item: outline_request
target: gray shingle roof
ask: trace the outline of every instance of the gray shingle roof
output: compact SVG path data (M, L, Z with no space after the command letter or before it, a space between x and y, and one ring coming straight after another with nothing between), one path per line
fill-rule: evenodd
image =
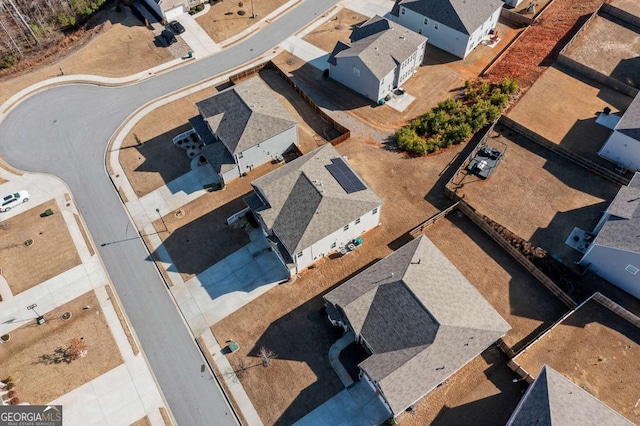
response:
M360 368L378 383L393 412L398 414L414 403L504 335L511 328L504 320L427 237L420 236L324 296L326 301L340 308L356 333L364 338L374 353L360 364Z
M255 77L222 91L211 97L196 103L202 117L208 123L210 128L219 137L231 154L237 154L287 130L297 125L296 120L289 112L260 77Z
M406 8L464 34L470 35L496 11L505 4L500 0L397 0L392 10L392 15L399 16L399 9L401 5Z
M381 79L410 57L427 39L423 36L416 33L398 24L376 15L353 30L350 39L352 44L348 45L341 42L337 44L327 61L335 66L336 58L357 57L366 65L377 78Z
M252 182L253 186L264 195L268 204L252 210L261 217L267 227L275 233L292 256L303 250L382 204L382 200L369 188L348 194L325 167L331 163L331 159L341 156L331 144L327 144L315 150Z
M605 223L600 231L594 240L593 244L610 247L633 252L640 253L640 171L633 176L628 186L622 187L606 211L611 215Z
M625 426L634 424L550 367L545 365L536 379L530 386L512 415L507 425L527 426L554 425L558 426L615 425Z
M640 141L640 94L638 94L629 106L616 126L615 130L616 130L628 136Z

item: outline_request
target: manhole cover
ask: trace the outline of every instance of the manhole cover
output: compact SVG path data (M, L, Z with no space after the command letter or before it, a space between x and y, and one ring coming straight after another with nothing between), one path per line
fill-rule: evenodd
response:
M72 317L72 313L68 311L66 312L64 312L61 317L63 321L64 320L68 320Z
M7 342L9 341L11 337L9 333L5 334L1 336L0 335L0 340L3 342Z
M180 218L184 217L185 213L184 210L180 209L174 212L174 217L179 219Z
M24 241L23 245L26 247L27 247L33 244L33 240L31 239L26 239L28 240Z

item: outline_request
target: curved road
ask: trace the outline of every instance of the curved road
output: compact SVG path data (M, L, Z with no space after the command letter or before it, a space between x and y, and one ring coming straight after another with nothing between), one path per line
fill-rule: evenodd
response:
M76 84L53 88L34 95L20 103L0 124L0 156L12 165L22 170L50 173L63 179L69 186L82 213L141 344L155 376L178 424L188 426L238 424L214 379L208 371L201 372L203 359L155 268L133 225L130 221L104 169L106 144L123 121L140 106L154 99L253 60L276 45L332 6L337 0L304 0L301 4L250 38L213 56L199 60L172 71L131 86L112 88Z

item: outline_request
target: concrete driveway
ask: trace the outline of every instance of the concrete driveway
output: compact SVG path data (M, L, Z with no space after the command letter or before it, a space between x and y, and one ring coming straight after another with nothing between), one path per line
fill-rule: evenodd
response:
M187 321L196 335L202 331L256 298L288 278L288 271L273 252L269 250L269 245L262 233L261 229L254 229L250 235L250 243L189 280L185 284L172 287L172 291L177 302Z
M390 413L369 385L363 380L357 382L349 388L343 390L298 421L292 426L365 426L380 425L390 417Z
M193 17L186 12L175 19L185 27L186 31L179 36L189 45L196 57L204 57L218 52L222 50L220 46L212 40L206 32L196 21Z

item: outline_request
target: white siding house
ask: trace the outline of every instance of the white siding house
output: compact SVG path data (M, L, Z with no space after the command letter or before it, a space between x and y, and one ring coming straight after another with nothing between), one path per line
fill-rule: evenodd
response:
M295 119L261 78L255 77L225 90L209 98L196 103L201 116L195 117L189 121L204 143L203 154L210 166L223 182L239 177L261 165L281 158L284 153L298 144L297 123Z
M640 94L636 96L614 128L613 132L598 153L601 156L615 163L621 168L625 168L634 172L640 170Z
M461 58L465 58L481 41L488 34L496 28L504 2L500 0L397 0L391 13L394 18L399 24L427 37L430 44Z
M252 182L254 193L244 199L258 221L277 255L293 275L308 267L321 258L344 247L367 231L379 225L382 201L355 173L332 145L327 144Z
M608 281L640 299L640 240L637 235L640 230L640 173L636 173L628 186L622 187L594 230L595 237L586 250L580 264Z
M382 99L394 89L399 87L414 74L423 62L427 39L399 25L379 16L375 16L353 30L350 37L351 45L339 41L328 59L329 65L330 77L357 92L376 102Z
M190 8L202 3L202 0L144 0L146 3L159 17L168 22L173 20L184 13L187 13Z

